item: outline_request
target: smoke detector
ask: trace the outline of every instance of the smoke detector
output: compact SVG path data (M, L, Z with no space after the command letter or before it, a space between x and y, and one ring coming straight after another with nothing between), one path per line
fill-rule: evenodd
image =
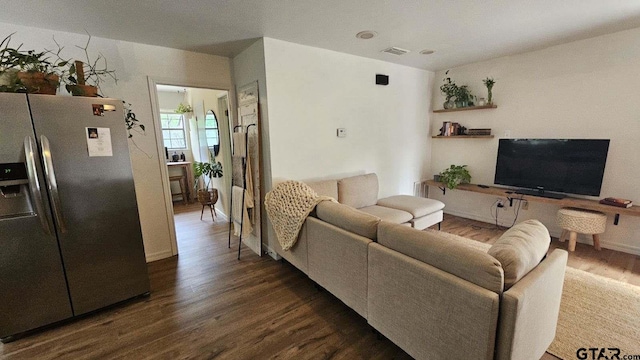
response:
M408 50L396 47L391 47L382 51L382 52L396 55L403 55L409 53L410 51Z
M421 53L419 54L428 55L432 54L436 51L432 50L426 49L419 52Z
M374 31L366 30L367 31L362 31L356 34L356 38L366 40L370 39L376 36L378 34Z

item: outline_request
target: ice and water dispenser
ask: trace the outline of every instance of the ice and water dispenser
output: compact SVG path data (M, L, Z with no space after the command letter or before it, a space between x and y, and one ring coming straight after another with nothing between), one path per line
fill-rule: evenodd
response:
M29 186L29 180L25 164L23 163L0 163L0 220L18 217L35 215L30 197Z

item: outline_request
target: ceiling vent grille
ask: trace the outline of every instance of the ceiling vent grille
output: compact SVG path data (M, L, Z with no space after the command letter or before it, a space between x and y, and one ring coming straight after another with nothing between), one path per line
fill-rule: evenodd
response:
M397 55L403 55L408 53L411 51L396 47L391 47L382 51L382 52Z

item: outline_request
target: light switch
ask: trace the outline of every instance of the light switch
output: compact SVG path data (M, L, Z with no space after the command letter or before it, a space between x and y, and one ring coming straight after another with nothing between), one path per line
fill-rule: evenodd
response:
M347 136L347 129L345 128L338 128L337 131L337 136L343 138Z

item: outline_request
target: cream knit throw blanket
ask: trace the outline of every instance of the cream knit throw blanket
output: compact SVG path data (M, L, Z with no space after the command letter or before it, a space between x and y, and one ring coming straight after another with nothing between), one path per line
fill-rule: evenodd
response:
M314 190L304 183L297 181L289 180L277 185L269 192L265 195L265 206L267 214L273 226L280 244L285 251L290 249L296 243L300 229L309 214L319 202L327 200L334 201L335 199L325 196L319 196Z

